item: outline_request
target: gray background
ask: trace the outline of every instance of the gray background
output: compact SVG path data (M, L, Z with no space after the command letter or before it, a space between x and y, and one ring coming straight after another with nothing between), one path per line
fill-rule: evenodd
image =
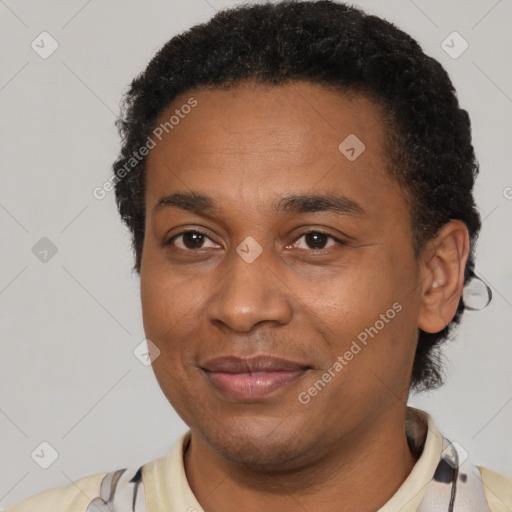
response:
M1 348L0 371L0 509L40 491L91 474L143 463L162 455L186 429L160 391L151 371L132 354L144 338L137 277L131 274L132 258L129 235L118 219L112 191L101 201L94 198L91 191L110 177L110 167L120 146L114 124L122 91L168 38L196 23L209 19L218 9L238 2L214 0L131 1L68 0L40 1L0 0L0 44L3 49L0 66L0 155L1 169L0 210L1 244L0 291ZM475 149L482 168L475 195L484 221L477 254L477 270L493 289L494 300L485 310L466 314L456 342L448 346L448 383L440 391L412 398L411 403L430 412L445 435L460 443L479 464L512 475L512 390L510 374L512 350L509 320L512 314L511 225L512 200L511 149L511 21L512 3L508 0L495 1L369 0L355 3L394 22L418 40L426 52L441 61L450 74L464 106L472 117ZM30 47L43 30L49 32L60 47L45 60ZM469 43L469 48L455 60L440 45L455 30ZM43 262L31 250L45 236L57 247L57 253ZM45 440L58 452L58 458L46 471L34 462L48 462L52 450L38 448L39 458L30 454Z

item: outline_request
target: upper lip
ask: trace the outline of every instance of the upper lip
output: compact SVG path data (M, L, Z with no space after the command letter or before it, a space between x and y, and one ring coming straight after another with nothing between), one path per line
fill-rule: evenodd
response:
M233 356L227 356L215 358L209 360L201 366L202 369L213 372L234 373L242 373L282 371L296 371L310 368L310 366L296 362L270 356L261 355L249 358L244 358Z

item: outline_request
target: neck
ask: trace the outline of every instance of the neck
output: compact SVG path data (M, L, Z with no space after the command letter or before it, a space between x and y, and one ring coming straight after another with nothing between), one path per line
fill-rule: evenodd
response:
M185 470L191 489L200 502L205 512L234 512L242 509L247 512L266 511L270 512L294 509L314 510L318 512L333 511L333 502L339 512L371 512L379 509L394 495L411 471L416 461L415 456L410 451L405 433L405 414L397 415L396 410L393 417L379 419L378 429L359 430L345 437L330 450L308 464L293 468L248 467L229 461L211 447L198 431L192 430L189 446L184 455Z

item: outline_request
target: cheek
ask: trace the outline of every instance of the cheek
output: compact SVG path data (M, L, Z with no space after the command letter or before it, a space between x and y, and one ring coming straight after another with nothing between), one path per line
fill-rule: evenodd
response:
M333 332L340 332L355 334L354 330L361 329L374 322L380 313L384 313L398 299L394 297L393 286L393 278L383 262L368 254L362 257L358 263L342 268L337 275L324 280L321 287L315 290L311 290L304 297L310 308L315 311L315 316L319 321L324 322L332 328Z
M192 418L187 417L188 405L191 400L197 400L196 377L193 363L194 359L193 344L188 341L195 338L198 325L198 316L195 308L198 298L197 291L181 290L176 285L176 278L169 272L161 272L156 266L148 265L141 273L141 285L140 289L144 330L146 337L154 343L160 352L152 364L152 368L161 390L185 422L191 422Z
M161 338L169 329L183 330L189 324L188 319L193 318L197 319L197 310L199 299L201 295L198 282L184 280L177 271L156 262L151 262L147 259L148 265L144 264L141 270L140 289L143 321L146 334L150 333L157 338Z
M351 361L356 359L358 363L350 363L350 370L345 372L346 376L363 369L372 370L377 374L393 374L397 368L406 368L414 351L416 325L415 316L415 304L412 296L408 297L414 275L413 266L399 265L392 254L378 257L374 252L371 258L363 258L360 264L349 269L336 280L331 280L314 299L309 298L308 304L316 323L316 331L325 330L331 341L330 356L333 362L339 356L351 351L358 354L346 354Z

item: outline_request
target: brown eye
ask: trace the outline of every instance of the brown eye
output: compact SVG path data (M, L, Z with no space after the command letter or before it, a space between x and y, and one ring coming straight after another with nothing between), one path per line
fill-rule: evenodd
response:
M175 235L163 244L166 246L174 245L179 248L186 250L195 250L204 248L203 245L206 240L210 240L206 234L196 230L187 230L189 231L184 231ZM175 241L181 239L182 239L181 244L176 244Z
M321 249L325 248L325 245L330 237L322 233L315 232L311 232L304 235L305 236L305 240L308 245L309 246L314 249Z
M300 249L311 250L321 250L326 249L333 246L337 244L342 245L346 245L344 242L327 233L320 231L310 231L305 233L304 233L295 241L293 245ZM304 239L303 247L300 247L299 240ZM326 245L330 239L333 243L330 245Z

